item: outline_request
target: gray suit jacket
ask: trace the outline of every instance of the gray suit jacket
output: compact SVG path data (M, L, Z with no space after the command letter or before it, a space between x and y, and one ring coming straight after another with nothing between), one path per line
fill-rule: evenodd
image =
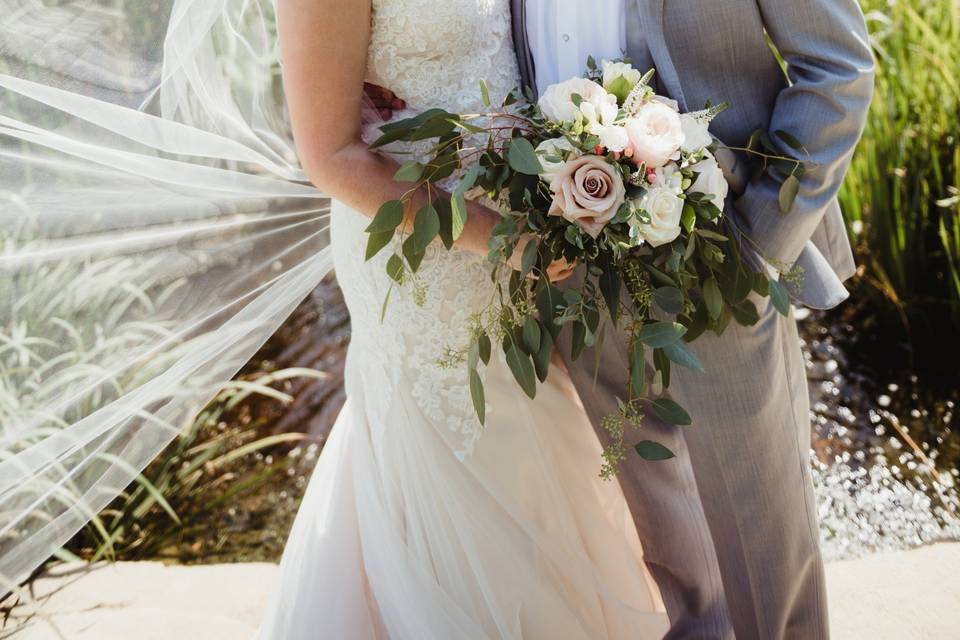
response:
M793 293L797 301L814 308L831 308L849 296L841 282L855 273L855 263L836 196L864 125L873 90L874 63L863 16L856 0L627 0L635 3L657 70L660 86L686 110L701 109L707 101L731 103L732 107L715 121L711 131L729 146L744 146L754 129L785 130L803 142L815 167L803 176L797 202L789 214L782 213L778 205L779 179L770 174L751 182L732 180L734 198L731 217L759 248L762 255L778 264L795 265L804 273ZM515 44L524 84L535 88L535 71L527 38L525 0L512 0ZM766 39L768 35L786 62L789 78L784 74ZM743 176L745 167L726 166L729 175Z

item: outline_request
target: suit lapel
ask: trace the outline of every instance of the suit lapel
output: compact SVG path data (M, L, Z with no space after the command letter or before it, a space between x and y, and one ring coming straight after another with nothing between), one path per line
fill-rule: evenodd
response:
M673 99L677 100L682 110L686 111L687 107L678 74L669 51L665 37L664 8L665 0L634 0L637 4L649 49L655 64L660 84Z

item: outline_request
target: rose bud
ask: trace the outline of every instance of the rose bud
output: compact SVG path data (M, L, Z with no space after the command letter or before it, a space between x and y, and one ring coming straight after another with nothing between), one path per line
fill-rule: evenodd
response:
M605 149L601 144L597 144L594 149L594 153L597 155L605 155Z

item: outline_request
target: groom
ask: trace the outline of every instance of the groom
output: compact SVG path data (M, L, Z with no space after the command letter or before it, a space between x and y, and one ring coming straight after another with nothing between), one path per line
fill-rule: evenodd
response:
M748 184L740 177L748 172L744 158L720 157L733 189L725 210L766 262L800 277L790 279L795 301L814 308L832 308L848 296L841 282L853 274L854 263L836 195L861 131L872 93L873 63L862 12L852 0L511 0L516 50L524 84L535 89L582 74L587 56L617 58L624 49L638 69L655 68L659 92L675 98L684 110L701 109L708 100L733 104L712 126L713 133L729 146L742 147L756 128L788 131L804 144L815 167L803 176L801 189L791 214L779 211L777 178L768 174ZM757 300L761 320L748 328L732 323L722 335L703 335L691 345L707 373L674 369L670 392L693 416L696 424L683 430L645 417L643 434L670 447L677 458L663 462L626 461L619 476L644 547L645 560L663 596L671 622L667 638L816 639L828 637L825 585L809 464L810 428L804 366L794 319L781 317L767 300ZM609 443L600 419L617 411L615 398L628 383L627 349L623 340L607 337L600 354L585 354L567 367L602 442ZM367 94L388 112L403 105L388 91L371 86ZM768 36L787 65L787 79L767 41Z
M801 192L791 213L783 214L778 206L779 181L770 174L748 184L736 177L746 172L743 159L723 157L734 193L725 211L758 249L762 261L797 275L793 293L797 302L816 308L832 308L848 296L841 282L854 273L854 263L836 195L863 126L873 87L873 61L862 14L855 0L512 0L515 44L524 84L538 89L581 73L587 56L615 58L623 48L638 69L656 68L659 91L677 100L683 110L702 109L708 100L730 102L733 106L713 123L711 131L727 145L741 148L756 128L788 131L802 141L816 167L803 177ZM778 315L768 300L758 300L761 318L753 327L732 324L721 336L707 334L691 344L707 373L675 369L670 394L691 412L696 425L682 430L646 416L643 429L678 455L666 463L629 459L619 476L644 546L645 559L663 595L671 621L668 638L819 639L829 636L825 587L809 461L810 427L804 366L794 319ZM599 425L602 416L617 413L616 397L628 384L627 348L622 336L605 341L598 359L589 352L567 366L603 443L609 436ZM767 35L787 64L788 81L768 44Z

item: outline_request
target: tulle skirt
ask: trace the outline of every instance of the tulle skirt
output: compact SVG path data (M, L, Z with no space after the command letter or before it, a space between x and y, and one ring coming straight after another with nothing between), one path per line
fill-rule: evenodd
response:
M405 393L393 393L387 412L365 410L366 399L378 389L364 387L359 370L351 386L348 364L348 400L322 453L287 544L275 593L259 635L263 640L352 639L442 640L457 639L546 639L661 638L669 626L658 594L643 565L641 546L617 481L600 480L601 447L565 373L555 367L533 402L521 393L504 362L495 357L487 370L486 385L490 414L474 452L462 460L453 453L433 420ZM373 424L371 415L387 415L386 424Z

